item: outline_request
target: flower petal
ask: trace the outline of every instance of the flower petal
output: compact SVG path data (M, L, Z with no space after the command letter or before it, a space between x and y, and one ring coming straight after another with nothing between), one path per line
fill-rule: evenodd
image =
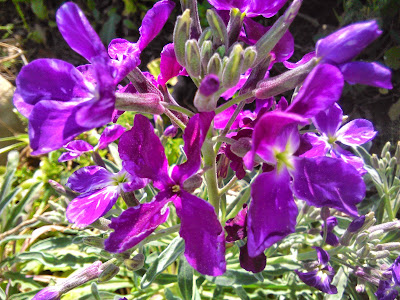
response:
M98 219L106 214L112 207L115 203L119 195L117 186L109 186L100 190L83 194L79 196L70 202L67 208L66 212L66 216L69 222L74 224L80 227L84 227L94 222Z
M391 82L391 70L388 68L378 63L374 62L365 62L357 61L344 64L339 66L344 78L348 83L353 84L361 84L373 86L383 88L390 89L394 88Z
M84 167L79 169L72 174L69 178L66 186L80 193L84 193L101 189L106 187L111 184L112 180L111 179L112 174L104 168L99 166L90 166Z
M75 51L91 62L93 58L101 56L108 58L106 50L99 37L90 24L84 14L76 4L72 2L67 2L58 9L56 15L56 21L60 32L70 47Z
M182 192L180 196L176 197L173 201L176 208L177 214L181 221L180 235L185 241L185 256L189 264L195 269L202 274L214 276L222 275L226 271L225 250L225 241L224 232L212 205L204 200L186 192Z
M122 126L117 124L113 125L112 125L105 128L101 135L98 143L98 147L99 149L103 149L116 140L124 133L126 129Z
M161 85L165 85L168 80L180 74L183 68L178 62L176 59L176 57L173 43L172 43L165 45L160 55L160 74L158 78L158 83Z
M326 141L324 138L318 136L314 133L306 133L302 135L303 141L310 143L308 144L312 145L312 148L310 149L300 155L302 157L311 157L326 156L326 154L330 151L331 147Z
M132 248L148 236L161 224L167 220L169 213L169 209L167 205L170 201L170 199L166 197L166 193L159 193L156 197L154 201L140 204L139 206L131 207L126 210L117 218L113 218L110 227L115 230L110 234L109 238L105 240L105 249L110 252L115 252L120 253Z
M337 103L334 103L332 106L323 111L319 113L313 118L313 122L316 127L321 134L324 134L329 137L330 136L335 137L336 133L340 126L342 122L343 115L343 111Z
M265 268L267 259L264 253L262 253L255 257L250 257L248 253L247 244L241 247L240 248L240 254L239 256L240 266L244 269L251 272L256 273L262 272Z
M227 220L225 226L225 230L227 233L226 242L232 242L243 239L248 236L247 235L247 213L248 207L247 209L247 204L244 204L242 209L234 218Z
M291 174L293 177L293 186L295 196L305 201L310 205L321 207L325 206L337 209L352 216L358 216L356 205L363 200L365 196L366 188L364 181L356 169L352 166L338 159L326 157L319 157L315 158L300 158L295 161L295 169Z
M290 176L284 168L279 174L275 171L273 171L259 175L253 183L251 189L252 198L248 212L248 253L250 257L255 257L263 253L265 249L271 246L275 243L281 240L289 234L295 232L296 219L298 212L297 206L294 201L290 187Z
M338 141L346 145L352 146L361 145L373 139L377 133L374 129L373 125L370 121L363 119L358 119L351 121L339 129L336 135Z

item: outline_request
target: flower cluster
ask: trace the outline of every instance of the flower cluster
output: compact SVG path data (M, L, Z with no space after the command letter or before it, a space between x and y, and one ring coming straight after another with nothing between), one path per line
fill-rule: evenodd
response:
M64 3L57 12L57 24L62 35L71 48L88 60L89 64L76 67L59 59L38 59L25 66L19 74L14 99L15 106L29 121L29 137L33 155L40 155L63 147L68 151L61 155L59 162L75 159L85 152L93 152L95 164L73 172L66 185L78 195L69 203L66 213L68 221L80 227L86 227L109 215L120 195L129 207L121 213L114 213L107 229L112 229L104 243L104 249L112 253L125 253L145 244L161 224L172 218L185 244L184 254L188 263L201 274L219 276L226 272L225 246L240 241L240 263L243 268L254 273L262 272L266 265L265 251L295 232L300 207L328 208L340 215L355 218L359 216L357 205L365 198L366 186L362 177L366 172L362 158L351 152L351 148L372 140L377 133L369 121L362 119L353 120L343 125L343 112L338 104L345 82L366 84L391 89L390 70L380 64L352 61L362 50L382 33L374 20L350 25L318 41L315 52L307 55L298 63L287 62L294 51L294 41L288 29L300 8L302 0L294 0L273 26L265 28L250 18L260 16L268 18L276 14L287 1L234 1L208 0L217 9L207 11L208 29L201 29L194 1L182 1L183 14L176 20L172 43L166 45L160 55L160 74L157 78L139 69L141 52L160 31L175 6L171 0L160 0L148 11L143 20L139 40L135 43L122 39L113 39L107 50L78 6L71 2ZM327 293L338 292L331 282L335 272L329 264L329 253L314 244L319 263L309 273L296 272L305 283ZM189 76L199 88L193 101L196 112L180 106L167 89L167 80L177 76ZM97 146L93 147L85 141L73 139L82 133L117 120L124 111L135 111L132 129L114 125L105 128ZM221 199L237 179L251 180L250 200L237 203L227 221L226 204ZM181 160L169 166L162 140L175 135L182 129L184 143ZM106 148L111 142L117 142L122 168L117 171L106 166L96 150ZM338 220L333 216L324 219L321 235L328 245L337 246L340 239L332 232ZM140 113L167 116L173 124L163 133L157 125L162 119L155 116L157 131L150 119ZM273 77L268 72L277 63L284 63L290 70ZM135 197L145 187L151 187L155 194L153 199ZM296 88L290 103L283 97L274 97ZM226 184L229 165L235 174ZM119 85L125 77L130 81L126 86ZM382 282L379 289L383 289L390 283Z

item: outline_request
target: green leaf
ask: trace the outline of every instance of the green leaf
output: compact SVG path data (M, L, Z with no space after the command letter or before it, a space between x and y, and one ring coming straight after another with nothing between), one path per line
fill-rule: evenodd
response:
M178 272L178 285L182 296L184 300L191 300L193 297L193 286L194 280L193 282L194 271L193 269L189 264L183 254L180 258Z
M236 293L240 298L242 300L250 300L249 295L248 297L247 293L243 287L238 285L237 285L233 286L233 287Z
M6 295L2 288L0 286L0 300L6 300Z
M206 276L206 279L211 282L221 286L231 286L235 284L238 285L248 285L253 284L258 282L258 280L253 274L244 271L229 270L225 272L227 273L217 277Z
M31 0L31 6L34 13L39 19L43 20L47 19L48 15L48 13L46 5L45 5L43 0Z
M397 47L393 47L387 50L384 55L384 60L386 65L392 69L396 70L400 69L400 48L398 45Z
M104 24L100 32L100 37L103 42L107 44L109 44L112 39L116 37L116 27L119 22L120 22L121 18L121 16L117 13L116 8L112 8L108 13L109 17L107 21Z
M141 281L141 288L143 289L148 287L154 280L156 276L162 272L170 265L182 254L184 250L184 241L181 237L176 237L151 265L150 267L144 275Z
M73 244L73 239L76 237L72 236L69 236L65 237L55 237L46 239L42 241L37 242L33 245L30 247L30 251L36 252L48 250L52 250L61 248L65 248L72 244Z
M165 287L164 293L166 300L181 300L181 298L174 295L173 294L170 289L166 288Z
M42 285L36 281L31 277L27 277L27 276L18 272L5 272L2 276L6 279L10 279L12 283L13 286L17 283L21 284L22 289L27 289L27 288L31 289L42 288Z
M14 175L18 164L19 158L19 154L17 151L13 151L8 154L8 156L6 172L4 176L3 183L0 190L0 203L3 202L4 198L7 194L8 195L11 189L12 184L15 180Z
M0 200L0 216L2 215L3 211L14 198L22 189L19 187L14 189L4 198L5 199Z

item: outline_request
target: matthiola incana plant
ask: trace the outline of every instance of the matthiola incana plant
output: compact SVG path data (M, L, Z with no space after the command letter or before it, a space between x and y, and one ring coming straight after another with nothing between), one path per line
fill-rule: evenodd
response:
M318 40L315 50L297 63L288 62L294 51L294 40L288 29L301 8L302 1L230 1L208 0L213 7L205 13L209 26L201 29L196 0L181 1L181 11L171 0L161 0L144 15L137 43L117 37L106 48L78 6L69 1L58 9L56 17L58 27L68 46L88 60L88 64L76 67L60 59L38 59L23 67L16 81L15 106L28 119L30 144L35 156L63 148L67 150L59 158L59 163L71 162L86 152L92 153L93 165L77 168L63 187L70 200L66 210L66 219L82 231L86 241L99 248L99 259L108 259L39 292L33 299L60 299L62 294L92 279L109 280L125 267L134 271L143 289L178 258L177 281L183 297L200 299L208 283L234 289L243 300L247 285L266 280L270 286L274 275L280 286L291 286L290 297L310 298L311 293L341 294L345 299L352 293L375 293L379 299L394 299L397 294L398 258L400 244L383 236L400 227L394 218L397 211L387 198L390 188L389 182L380 190L383 204L366 202L364 198L371 185L370 178L379 178L377 157L368 162L362 145L372 140L377 133L370 121L362 119L346 121L339 103L345 84L365 84L388 89L392 88L390 70L377 62L352 61L358 54L382 33L375 19L352 24ZM161 51L158 72L149 73L140 68L140 54L166 23L172 11L179 14L171 40ZM169 80L178 76L188 76L198 88L190 108L182 107L172 95ZM96 146L92 146L81 133L105 126ZM286 3L287 7L270 27L264 27L251 18L275 16ZM289 70L272 77L269 71L282 62ZM128 123L111 125L126 111L134 112L123 117ZM388 166L394 168L395 162L385 157Z

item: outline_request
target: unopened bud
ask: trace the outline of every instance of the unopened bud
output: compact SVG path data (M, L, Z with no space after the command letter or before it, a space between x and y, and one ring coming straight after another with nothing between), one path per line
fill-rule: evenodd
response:
M241 73L243 73L249 69L250 68L251 68L255 61L257 56L257 52L255 47L251 46L252 47L247 47L244 51L244 59L242 68Z
M213 96L219 89L219 81L218 76L212 74L208 74L202 81L198 90L195 95L194 104L195 106L200 112L213 111L216 107L218 99Z
M322 221L323 220L325 220L330 217L330 211L329 207L325 207L325 206L321 208L321 213L320 213Z
M227 28L229 44L228 46L232 45L238 40L240 33L242 29L244 17L245 17L245 13L242 13L238 8L234 8L230 10L230 17L229 22Z
M53 189L60 195L65 196L70 199L72 199L78 196L79 195L68 188L53 180L49 179L48 182Z
M380 239L383 234L384 234L384 230L377 230L373 231L373 232L369 234L368 238L371 242L372 241L376 239Z
M313 58L308 62L294 69L285 72L277 76L266 79L260 82L257 87L253 92L256 97L260 99L265 99L282 93L293 89L297 86L303 83L306 77L317 64L317 59ZM261 52L257 52L259 57Z
M183 182L183 186L184 190L190 193L193 193L196 189L200 187L203 181L202 178L202 176L198 174L194 174L194 175L190 177Z
M222 84L224 88L229 88L234 86L239 82L241 71L243 64L243 47L239 44L235 44L237 45L234 45L232 50L229 56L229 59L226 64L223 71L222 78Z
M387 163L386 159L385 158L381 158L383 159L379 160L378 165L378 169L383 170L385 170Z
M166 137L172 138L175 137L178 132L178 128L173 125L171 125L167 127L164 132L163 135Z
M387 154L388 152L390 156L390 154L389 150L390 152L391 143L389 142L387 142L384 146L382 150L381 155L382 158L386 156Z
M111 221L105 218L102 217L98 219L95 222L90 225L91 226L98 229L106 231L110 229L109 225L111 224Z
M82 240L82 241L85 245L92 246L97 248L104 249L104 239L103 239L99 237L90 236L88 237L84 237Z
M363 248L362 247L366 244L368 240L368 235L369 237L368 233L362 232L364 233L359 234L356 239L355 241L355 245L357 249Z
M145 256L142 254L138 254L133 257L133 258L124 260L124 265L130 270L135 271L140 269L143 268L145 260Z
M367 244L356 252L357 257L360 259L366 258L370 253L370 248L368 244Z
M164 113L165 109L161 102L162 100L158 94L152 93L116 93L116 97L115 108L119 110L140 112L141 113L157 114L159 115Z
M357 282L356 289L357 293L364 293L365 291L365 280L360 278L357 278Z
M101 272L101 266L103 265L101 261L96 261L91 265L83 269L77 271L72 274L66 279L59 284L61 294L65 293L71 290L76 287L83 285L85 283L98 277Z
M65 207L64 207L58 203L51 200L48 203L53 211L56 211L61 213L65 213Z
M98 279L98 281L99 283L108 281L110 280L118 274L120 269L119 267L113 264L108 264L110 265L106 266L99 276Z
M190 14L190 10L186 9L182 15L178 17L175 26L173 35L173 39L174 47L176 58L180 65L185 66L185 46L186 42L189 38L190 34L191 21Z
M281 39L288 29L298 12L302 3L302 0L294 0L290 5L285 12L273 25L268 32L261 37L256 44L257 52L259 55L256 61L256 65L261 61L263 57L266 57Z
M397 160L397 162L400 162L400 142L397 142L396 148L395 155L394 155Z
M362 227L359 231L363 231L368 229L375 224L376 220L374 216L374 212L370 212L366 214L365 217L364 225Z
M214 53L216 54L213 54L208 63L207 68L207 73L210 74L220 75L222 71L222 61L218 53Z
M201 74L201 61L200 50L196 40L187 40L185 46L185 60L186 64L185 64L187 72L192 77L199 77Z
M236 155L240 157L244 157L251 149L251 138L249 138L243 137L236 141L230 146L230 150Z
M365 222L366 217L364 216L366 215L363 215L353 220L349 225L347 229L349 231L353 233L355 233L359 231L363 226Z
M220 178L226 178L226 175L227 177L230 162L229 158L224 154L222 154L218 156L217 171L217 177Z
M225 24L221 18L214 10L208 9L206 15L207 20L211 28L212 32L213 35L218 44L221 45L221 44L227 46L228 44L228 38L227 29Z
M379 159L377 155L376 154L372 154L370 161L373 168L378 169L379 169Z
M201 52L201 63L204 70L207 70L207 66L213 54L212 49L212 42L210 41L204 41L203 45L202 43L200 54Z
M33 300L59 300L61 295L60 291L60 287L56 286L51 286L43 289L35 295L32 299Z
M384 250L395 251L400 250L400 243L398 242L389 242L391 243L379 244L377 245L376 250Z
M394 169L397 164L397 160L396 157L391 157L391 159L389 161L389 167L390 169Z
M395 221L391 222L384 223L371 227L368 231L372 233L373 232L378 231L387 232L392 230L399 229L400 227L400 221Z
M210 29L209 27L205 29L200 36L199 40L198 41L199 47L202 47L203 43L208 40L209 41L211 40L212 36L212 32L211 27Z
M390 253L390 251L386 250L382 250L384 251L371 251L368 256L369 257L373 259L382 259L388 257L389 257Z

